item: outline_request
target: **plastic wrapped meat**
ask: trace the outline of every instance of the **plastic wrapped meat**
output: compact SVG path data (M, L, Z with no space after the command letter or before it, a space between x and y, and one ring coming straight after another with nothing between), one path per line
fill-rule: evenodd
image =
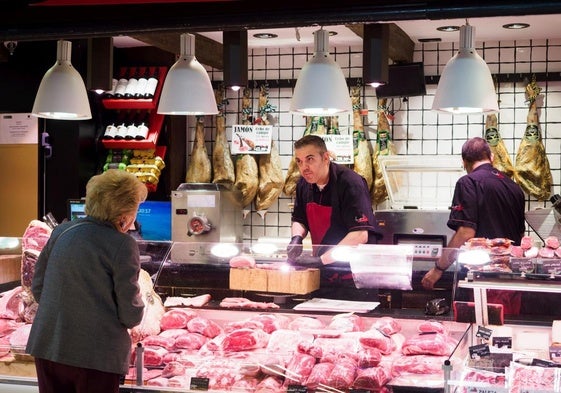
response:
M284 385L287 386L293 384L300 385L304 385L310 374L313 368L316 363L316 359L313 356L296 352L293 355L289 361L286 366L285 377L285 381Z
M332 388L340 390L346 390L352 387L356 377L357 371L357 364L349 360L348 360L346 361L340 361L336 363L328 378L326 385Z
M222 347L225 352L236 352L250 350L260 348L264 348L267 346L269 338L269 334L260 329L254 329L242 328L228 333L222 342Z
M375 329L379 331L385 335L388 336L392 335L401 331L402 327L394 318L390 317L381 317L375 321L371 327L371 329Z
M434 334L420 334L416 336L410 337L403 343L402 352L405 355L419 355L423 354L441 356L450 356L458 341L447 335L439 333Z
M368 390L380 388L386 384L391 378L391 373L386 367L382 366L368 368L357 371L357 376L352 385L356 389L368 389Z
M315 364L305 384L307 388L313 390L317 389L321 385L326 385L333 369L336 366L332 363L328 362L323 362Z
M377 348L384 355L388 355L396 349L396 343L389 337L383 334L376 329L370 329L370 330L363 332L359 339L360 344L364 347Z
M394 377L405 374L435 374L439 375L443 373L442 367L444 363L448 358L447 356L417 355L412 355L408 356L400 356L394 359L392 363L392 371L391 373Z
M199 333L207 337L212 338L216 337L222 332L222 328L217 323L212 320L202 317L196 317L188 321L187 327L189 331L195 333Z
M333 329L338 330L344 332L354 332L363 330L363 325L362 318L358 315L350 313L346 313L344 314L338 314L332 317L332 319L327 327L329 329Z
M164 330L186 328L189 321L199 315L193 310L182 308L176 308L174 309L170 309L163 314L160 323L161 329Z
M179 349L198 350L209 340L208 337L198 333L192 333L190 332L183 335L177 336L175 339L175 346L174 344L175 349Z

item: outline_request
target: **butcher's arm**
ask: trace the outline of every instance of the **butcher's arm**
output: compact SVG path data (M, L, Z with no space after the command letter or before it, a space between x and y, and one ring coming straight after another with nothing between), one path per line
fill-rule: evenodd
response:
M294 236L302 236L302 238L305 238L308 232L305 226L299 222L293 221L291 228L291 235Z
M451 251L450 249L456 249L462 246L467 241L475 236L475 231L473 228L461 226L458 229L449 242L447 246L449 250L445 250L442 254L441 258L437 261L435 267L434 267L426 273L421 282L425 289L433 289L437 281L441 278L444 271L453 263L455 259L454 257L456 253Z
M354 246L359 244L363 244L367 243L368 239L368 230L360 230L358 231L352 231L347 234L337 245L345 245ZM332 248L321 256L321 261L322 259L323 264L328 264L332 263L337 260L331 256L332 252L335 248Z

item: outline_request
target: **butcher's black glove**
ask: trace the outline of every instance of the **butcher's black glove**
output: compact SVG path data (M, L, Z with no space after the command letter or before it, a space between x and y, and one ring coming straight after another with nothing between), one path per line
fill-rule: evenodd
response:
M306 255L302 255L304 256L300 256L293 260L289 260L289 263L293 266L297 266L309 268L320 268L324 266L322 262L320 257L316 256Z
M303 250L303 244L302 246L303 237L299 235L296 235L292 237L290 242L287 247L287 256L290 261L294 260L301 255L301 254Z

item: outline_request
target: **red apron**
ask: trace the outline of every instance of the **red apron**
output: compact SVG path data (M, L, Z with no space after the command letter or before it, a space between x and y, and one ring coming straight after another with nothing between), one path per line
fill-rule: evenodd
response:
M320 205L314 202L310 202L306 204L306 211L308 224L312 242L313 255L316 255L317 249L317 245L321 245L324 237L330 226L331 222L332 207Z

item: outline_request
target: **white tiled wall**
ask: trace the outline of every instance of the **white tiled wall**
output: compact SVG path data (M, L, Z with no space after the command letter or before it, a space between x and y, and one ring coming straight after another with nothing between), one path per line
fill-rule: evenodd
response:
M525 84L521 79L535 73L546 73L559 74L561 70L561 40L537 40L531 41L478 43L477 51L487 62L493 74L512 75L517 82L500 83L497 88L500 103L499 130L514 164L517 150L526 126L527 104L525 100ZM461 146L468 137L483 136L485 119L484 115L440 115L430 110L436 88L436 84L428 84L426 96L410 97L407 102L395 99L389 103L396 116L391 124L393 140L397 154L418 155L460 155ZM301 48L289 49L268 48L252 50L249 57L249 85L252 89L254 107L253 111L256 116L259 87L254 81L267 81L276 87L279 81L296 79L300 69L312 55L312 48ZM554 193L561 193L561 81L537 81L543 92L538 102L543 142L546 148L554 182ZM289 110L292 88L269 87L269 101L277 109L273 115L276 121L272 137L278 146L285 174L292 156L292 143L302 136L305 126L305 118L300 115L292 115ZM290 199L282 195L262 219L254 210L244 220L244 240L255 240L261 237L290 237ZM439 75L446 63L457 51L457 43L429 43L416 45L413 61L424 62L426 77ZM345 48L331 48L331 53L348 78L361 78L362 48ZM362 103L368 114L363 119L368 137L373 144L376 138L377 104L374 88L364 87ZM228 91L227 122L227 131L230 138L231 126L241 120L241 94ZM215 135L214 118L207 116L206 140L208 151L211 155ZM352 120L352 115L339 116L340 133L348 133ZM527 197L527 209L551 206L549 202L540 202ZM222 79L222 73L215 70L209 70L212 79L218 81ZM193 136L191 117L188 139L190 153ZM385 204L375 209L389 207Z

